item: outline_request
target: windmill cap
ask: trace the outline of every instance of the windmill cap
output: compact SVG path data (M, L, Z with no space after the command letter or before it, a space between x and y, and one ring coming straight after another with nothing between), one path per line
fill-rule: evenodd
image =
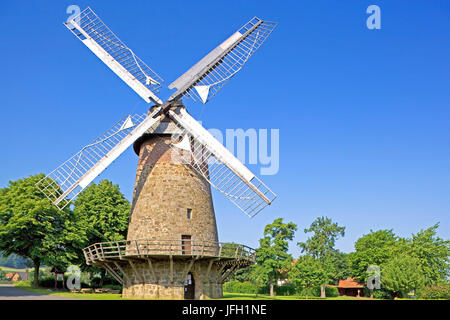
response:
M154 130L150 129L146 132L134 142L133 147L136 154L139 155L140 149L143 142L150 137L156 135L170 135L175 134L180 132L180 130L174 121L169 118L165 115L162 115L163 118L159 124ZM174 110L182 108L185 108L184 104L179 100L171 104L170 109ZM154 105L155 106L150 107L149 114L158 106Z

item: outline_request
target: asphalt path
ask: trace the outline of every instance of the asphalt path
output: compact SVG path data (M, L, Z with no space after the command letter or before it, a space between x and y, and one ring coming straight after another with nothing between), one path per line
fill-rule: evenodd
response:
M73 299L66 297L55 296L47 295L40 294L17 288L13 285L9 284L0 284L0 300L79 300L77 299Z

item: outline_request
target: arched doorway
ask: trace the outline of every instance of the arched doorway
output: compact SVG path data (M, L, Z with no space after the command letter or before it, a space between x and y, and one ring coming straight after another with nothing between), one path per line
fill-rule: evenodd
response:
M184 283L184 299L194 299L195 297L195 282L192 273L188 273Z

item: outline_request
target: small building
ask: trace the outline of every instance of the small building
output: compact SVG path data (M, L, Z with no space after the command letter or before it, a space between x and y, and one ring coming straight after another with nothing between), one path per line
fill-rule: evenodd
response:
M337 287L339 296L350 296L359 297L363 295L363 291L364 285L359 284L354 278L349 277L345 280L339 280L339 284L335 287Z
M5 274L5 278L10 281L26 280L28 279L28 275L27 272L13 272Z
M28 280L28 272L17 272L18 276L19 274L20 280L24 280L24 281Z

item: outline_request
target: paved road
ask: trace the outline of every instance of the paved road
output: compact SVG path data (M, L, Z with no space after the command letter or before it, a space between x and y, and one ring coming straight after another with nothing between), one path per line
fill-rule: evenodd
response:
M24 290L14 287L14 285L6 284L0 284L0 300L76 300L70 298L64 297L45 295L40 294Z

